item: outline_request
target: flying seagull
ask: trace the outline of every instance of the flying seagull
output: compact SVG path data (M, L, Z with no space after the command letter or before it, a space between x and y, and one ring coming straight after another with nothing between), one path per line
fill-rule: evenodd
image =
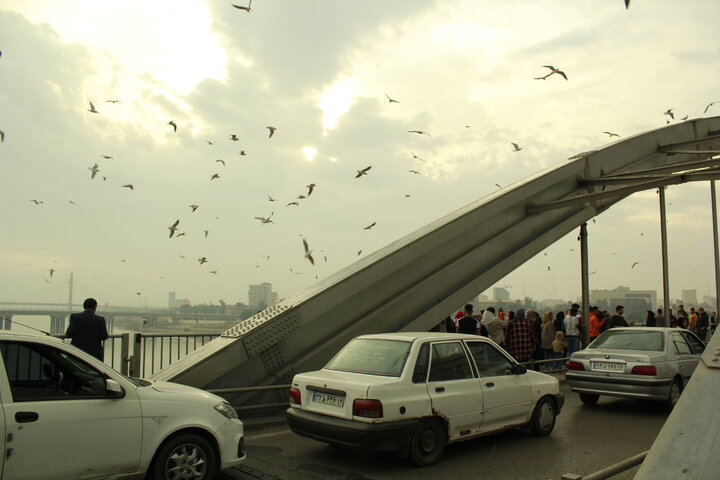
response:
M276 127L272 126L268 126L266 127L269 131L269 137L267 138L272 138L272 137L277 129Z
M216 173L211 176L210 180L213 180L221 177L220 176L218 173Z
M239 139L236 134L231 134L229 138L233 141L239 141Z
M299 206L299 203L296 201L294 201L289 203L285 206L288 207L293 205L295 206Z
M373 166L368 166L361 170L358 170L355 178L359 178L364 175L367 175L367 173L372 167Z
M253 218L260 220L262 224L273 223L275 222L272 222L271 217L273 216L274 212L271 212L271 215L267 217L255 217Z
M423 162L426 162L426 160L418 156L412 152L408 152L413 158L419 160Z
M76 204L74 201L70 200L69 199L69 203L73 205L77 205Z
M231 5L237 9L242 10L249 12L251 11L251 6L252 0L249 0L249 2L247 6L243 6L235 4L233 4Z
M49 268L49 272L51 279L53 275L55 271L55 270L51 268L50 270Z
M170 231L169 238L172 238L174 235L178 227L180 220L178 219L169 227L168 228Z
M522 150L522 146L521 148L517 143L511 142L512 146L513 144L514 152L518 152L518 151Z
M610 137L619 137L621 136L617 134L612 132L606 131L602 132L606 134Z
M207 144L212 146L213 144L214 146L214 142L210 141L211 140L206 140Z
M30 201L35 203L35 205L39 205L44 203L45 202L41 201L35 199L31 199Z
M554 74L558 74L560 75L567 80L569 80L568 79L565 73L557 68L551 65L544 65L543 67L547 68L551 70L551 73L546 76L546 77Z
M94 113L99 113L96 109L92 102L90 100L89 105L90 103L90 109L88 109L89 112Z
M275 202L277 200L273 198L269 195L267 195L269 201L271 202Z
M360 256L362 252L362 250L358 250L357 255L358 256Z
M0 130L0 143L4 143L5 133L4 131Z
M388 99L388 102L391 103L400 103L400 102L396 100L391 98L386 92L385 95Z
M631 267L632 270L636 265L640 263L641 262L634 262Z
M208 261L206 257L203 256L203 257L198 258L198 260L201 265L207 262Z
M131 184L125 184L127 185L123 185L122 188L130 188L128 189L134 190L134 186Z
M209 231L208 230L204 230L204 236L206 239L209 233Z
M296 197L299 201L300 200L308 198L304 195L300 195Z
M669 116L669 117L674 120L674 115L672 110L674 110L671 108L662 114Z
M195 212L199 206L200 205L193 204L188 206L191 208L192 212Z
M428 132L421 130L409 130L406 132L411 133L417 133L415 134L423 135L423 134L428 136L431 137L431 136Z
M708 109L713 105L719 103L720 103L720 101L714 101L716 102L712 102L707 105L703 113L707 113ZM0 133L2 133L1 131Z
M422 175L421 174L419 171L415 170L409 170L408 172L418 175Z
M308 259L313 266L314 264L314 260L312 256L312 250L309 249L308 243L304 237L303 240L303 244L305 253L303 257Z
M364 230L369 230L373 228L376 224L375 220L374 222L369 225L365 227L364 226Z
M307 197L309 197L312 193L313 192L315 187L316 187L316 184L312 183L308 185L307 184L308 192Z
M243 150L241 150L238 155L242 156L246 156L247 155L245 151Z
M225 161L221 159L217 159L216 162L222 163L224 165L222 166L226 166Z
M685 115L685 116L680 119L684 121L688 119L688 115Z
M97 174L99 170L99 167L96 162L93 166L88 168L91 172L91 179L94 179Z
M167 124L172 126L175 133L177 130L177 126L175 122L171 120L172 121L167 122Z
M115 99L108 99L110 100L106 100L105 103L114 103L112 104L119 103L123 103L119 100Z

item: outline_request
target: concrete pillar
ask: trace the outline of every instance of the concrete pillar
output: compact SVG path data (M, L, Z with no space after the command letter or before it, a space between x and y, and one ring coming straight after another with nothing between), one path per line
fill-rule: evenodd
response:
M65 327L65 315L51 315L51 322L50 331L52 335L64 335L66 330Z
M13 315L11 314L6 314L2 317L0 317L0 328L4 330L11 330L12 324L12 319Z

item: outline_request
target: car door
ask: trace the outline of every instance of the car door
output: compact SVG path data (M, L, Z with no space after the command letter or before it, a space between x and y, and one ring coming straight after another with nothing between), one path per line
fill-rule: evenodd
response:
M691 349L684 336L679 331L670 333L671 342L673 343L677 357L678 371L683 378L685 384L688 382L698 362L697 355L693 354Z
M482 431L490 431L525 422L533 409L531 388L526 374L512 374L514 364L494 346L487 342L479 341L466 341L477 369L483 395L485 412L483 416Z
M111 398L105 390L106 375L79 356L75 356L71 347L24 341L1 341L0 348L5 374L1 377L4 384L3 391L11 393L2 397L7 426L5 461L2 478L6 480L30 479L34 480L96 478L138 471L142 436L141 409L135 390L126 389L124 398Z
M427 385L433 411L447 418L449 426L448 430L450 438L478 433L482 422L483 402L482 392L478 380L474 375L469 359L461 341L437 342L430 344L430 365Z
M691 353L694 357L692 365L692 369L691 373L693 372L700 360L700 358L704 351L705 345L694 335L690 332L686 331L681 331L680 334L684 337L690 348Z

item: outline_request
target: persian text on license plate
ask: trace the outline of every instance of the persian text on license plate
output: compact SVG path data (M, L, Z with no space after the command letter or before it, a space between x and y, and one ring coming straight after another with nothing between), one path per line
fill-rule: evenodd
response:
M314 391L312 395L312 401L318 403L339 407L343 407L345 398L344 396L335 395L321 392Z
M592 370L598 371L613 372L623 372L625 368L625 365L621 363L609 362L600 362L595 361L591 362Z

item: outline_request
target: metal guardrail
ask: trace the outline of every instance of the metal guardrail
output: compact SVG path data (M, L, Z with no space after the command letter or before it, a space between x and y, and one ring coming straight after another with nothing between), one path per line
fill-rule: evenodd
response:
M639 454L629 458L591 474L585 476L571 473L565 474L561 477L561 480L605 480L610 478L629 469L642 463L648 454L648 450Z
M109 335L108 339L103 342L104 350L104 362L114 369L125 375L128 375L129 369L127 352L129 352L130 334L127 333L123 334L117 334ZM64 335L51 335L60 339L67 343L71 340Z

